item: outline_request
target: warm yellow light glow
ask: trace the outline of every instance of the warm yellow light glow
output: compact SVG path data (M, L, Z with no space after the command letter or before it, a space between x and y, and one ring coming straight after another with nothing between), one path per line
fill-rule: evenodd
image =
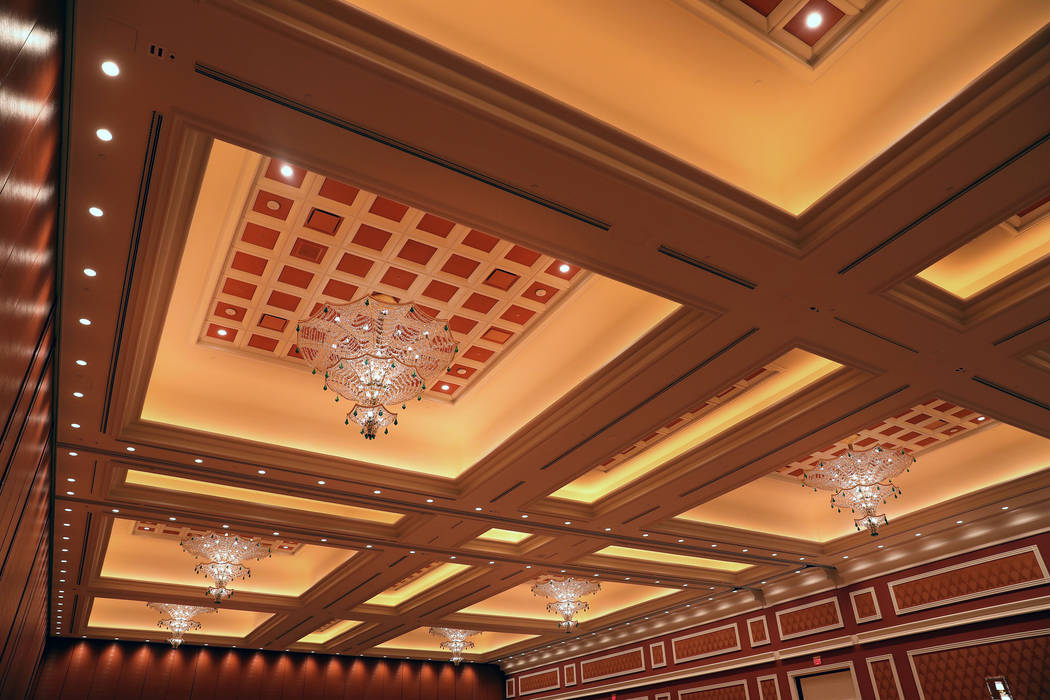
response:
M676 593L679 589L614 582L596 579L601 585L601 591L595 595L585 597L591 609L576 616L581 621L592 620L637 605ZM549 620L553 622L555 618L545 608L547 601L534 595L531 591L532 581L512 588L459 611L464 614L486 615L536 620Z
M388 589L366 601L365 604L392 607L399 605L409 600L417 595L470 568L468 565L446 563L437 567L398 589Z
M359 621L349 620L342 620L321 631L316 631L306 635L297 641L305 643L323 644L353 628L361 624Z
M209 496L316 513L323 513L349 519L370 521L389 525L397 523L402 516L396 513L370 509L314 499L310 499L265 491L232 486L137 470L128 470L125 479L126 484L144 486L197 495Z
M683 555L612 545L597 551L595 554L629 559L665 563L686 566L736 572L749 568L750 565L740 563Z
M552 493L555 498L591 503L687 452L762 411L779 403L841 367L839 363L800 349L793 349L773 362L780 370L773 376L736 397L607 472L594 469Z
M436 655L449 654L449 652L440 648L441 638L430 634L428 627L421 627L377 645L375 649L396 649L410 651L432 652ZM535 638L539 635L518 634L501 632L483 632L470 638L475 647L463 653L467 657L491 653L509 645Z
M477 539L500 542L505 542L514 544L518 544L531 536L531 533L527 533L496 528L492 528L478 535Z
M158 640L165 639L168 633L157 627L157 623L163 616L157 611L147 607L147 601L104 598L94 598L87 624L88 628L133 630L147 632ZM188 637L201 636L243 638L272 616L271 613L240 610L218 606L216 613L204 613L195 618L201 625L201 629L188 633ZM202 598L201 607L208 607L210 602Z
M984 233L918 273L918 277L945 290L959 298L969 299L1025 267L1050 254L1050 214L1032 223L1020 233L1005 225L998 226Z

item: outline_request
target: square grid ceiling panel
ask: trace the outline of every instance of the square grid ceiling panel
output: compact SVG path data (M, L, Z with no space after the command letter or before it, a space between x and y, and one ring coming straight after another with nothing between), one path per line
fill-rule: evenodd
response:
M327 304L343 304L370 294L385 294L447 321L460 347L450 370L428 389L427 395L451 401L482 374L589 274L579 267L407 205L321 175L264 158L252 184L200 332L199 341L307 366L296 353L297 324Z
M833 459L844 454L852 442L858 448L866 450L877 445L889 450L902 450L914 454L933 446L949 441L977 428L992 425L995 421L974 411L940 399L934 399L884 420L809 456L791 463L779 469L779 473L800 478L808 471L818 466L820 462Z

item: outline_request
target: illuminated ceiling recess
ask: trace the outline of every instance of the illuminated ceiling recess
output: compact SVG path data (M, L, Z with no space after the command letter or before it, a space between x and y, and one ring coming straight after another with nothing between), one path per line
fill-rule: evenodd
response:
M549 612L560 614L563 618L558 624L566 633L570 632L579 624L575 618L576 614L589 609L589 604L579 599L585 595L592 595L600 591L600 584L589 580L570 577L562 578L551 578L537 582L531 588L534 595L543 596L552 600L546 607Z
M474 648L475 644L468 638L480 634L478 631L441 627L431 627L429 631L433 635L444 639L440 644L440 648L448 650L452 653L450 660L457 666L463 659L462 653L466 650Z
M234 579L250 577L250 569L241 563L247 560L263 558L270 555L270 548L255 539L247 538L225 532L221 535L212 532L199 536L191 536L179 543L185 551L199 558L206 560L195 567L195 572L202 573L213 580L213 585L208 587L207 592L217 603L229 598L234 593L229 585Z
M859 451L851 449L841 456L827 462L820 462L817 467L804 475L803 485L834 490L830 505L840 511L845 507L861 517L855 518L855 525L859 531L864 524L872 536L877 536L879 528L888 523L887 516L877 512L880 506L886 503L889 497L898 498L901 492L892 482L892 478L907 470L916 459L903 450L887 450L877 446L867 450Z
M422 400L422 394L438 375L450 370L452 359L458 348L446 321L440 321L411 303L398 303L382 294L362 297L346 305L327 305L297 326L298 342L295 349L313 369L313 374L324 373L323 391L333 391L335 401L342 397L355 402L345 421L347 425L352 421L361 427L361 434L367 439L374 439L378 430L388 433L390 424L397 425L397 415L388 406L400 403L403 410L411 399Z
M158 621L158 627L168 630L170 634L169 641L173 647L178 648L184 640L184 634L189 631L200 629L202 625L194 619L197 615L217 612L214 608L184 605L178 604L149 602L147 606L155 609L167 616Z

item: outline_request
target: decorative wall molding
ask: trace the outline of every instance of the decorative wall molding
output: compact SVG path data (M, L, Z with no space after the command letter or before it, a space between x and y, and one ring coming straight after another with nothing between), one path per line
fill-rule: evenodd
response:
M585 683L640 672L645 670L643 647L634 647L580 662L580 682Z
M776 675L761 676L756 679L759 695L759 700L781 700L779 683Z
M666 666L667 663L665 646L663 641L652 643L649 645L650 659L650 667L655 669Z
M913 678L920 700L927 700L923 688L919 671L916 666L916 657L931 654L956 650L983 645L1013 642L1022 640L1042 638L1050 638L1050 628L1043 628L1039 629L969 640L911 650L907 651L907 655Z
M672 657L675 664L741 650L739 630L738 626L735 622L728 625L702 630L688 635L671 638Z
M769 633L767 620L765 615L763 615L746 619L746 625L748 632L750 645L752 648L769 644L771 640Z
M562 666L562 676L563 686L567 687L576 685L577 681L577 675L575 662Z
M843 623L838 598L834 596L775 612L779 638L785 640L806 636L843 627Z
M1050 582L1046 565L1036 545L1024 547L992 555L892 581L887 584L895 612L899 615ZM970 569L969 575L959 573ZM933 597L942 592L944 597Z
M892 655L886 655L869 657L865 659L876 700L904 700L905 696L901 686L894 659Z
M678 690L678 700L734 700L750 700L750 691L746 680L734 681ZM727 690L740 688L735 692ZM712 691L721 691L716 693Z
M505 698L513 698L516 696L515 689L515 678L507 678L506 681Z
M517 688L519 697L561 688L559 667L554 668L536 671L517 677Z
M861 589L849 592L853 614L857 623L864 623L883 619L874 587L868 587Z

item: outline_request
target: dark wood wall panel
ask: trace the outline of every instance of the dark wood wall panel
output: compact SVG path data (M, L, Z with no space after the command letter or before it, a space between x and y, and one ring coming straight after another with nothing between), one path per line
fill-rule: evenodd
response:
M193 700L220 698L252 700L335 699L410 700L435 697L444 700L499 700L502 696L504 677L498 666L467 664L457 667L447 663L379 659L188 646L176 650L158 643L63 639L55 636L49 642L34 697L49 700L79 700L86 698L170 700L187 698Z
M50 446L52 393L51 385L55 288L55 248L58 206L58 163L61 115L62 3L44 0L14 0L2 4L0 19L6 35L0 45L0 99L11 107L0 111L0 698L27 696L45 646L48 624L49 525L51 502Z

